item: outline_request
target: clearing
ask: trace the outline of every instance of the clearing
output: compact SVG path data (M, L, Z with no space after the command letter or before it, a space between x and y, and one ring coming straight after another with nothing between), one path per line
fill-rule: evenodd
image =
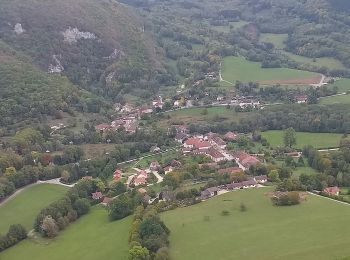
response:
M212 259L229 260L241 259L250 260L278 260L282 259L289 260L308 260L313 259L324 260L335 259L350 255L350 250L348 246L350 239L347 235L350 231L348 220L350 216L350 206L341 204L327 199L309 195L306 202L299 205L290 207L279 207L273 206L269 198L264 194L273 188L262 188L250 190L242 190L225 194L196 205L185 208L181 208L163 213L162 218L171 231L170 238L172 260ZM242 202L247 206L247 212L240 212L239 207ZM222 216L222 210L230 211L228 216Z
M237 81L246 82L258 82L263 85L273 85L277 84L286 85L305 85L318 84L321 79L321 75L316 73L305 71L293 69L285 68L261 68L261 63L257 62L253 62L249 61L242 57L235 57L231 56L223 59L222 66L222 76L224 80L234 83Z
M5 234L8 230L9 226L13 224L22 224L28 231L32 229L35 217L36 217L40 210L65 194L68 189L67 187L61 185L47 184L39 184L26 188L22 191L15 197L7 202L3 205L0 205L0 233Z
M320 104L328 105L335 104L350 104L350 95L348 94L346 95L342 95L326 97L320 99Z
M31 239L27 239L19 244L1 253L1 260L20 260L27 259L30 255L30 259L43 260L59 260L63 259L68 260L73 260L82 259L86 260L107 259L128 259L128 235L131 224L131 217L122 220L113 222L109 222L106 210L99 206L95 206L90 213L69 226L66 230L60 233L58 237L53 240L44 240L40 242Z
M342 134L326 133L313 133L301 132L297 132L296 135L297 144L293 147L300 149L302 149L304 146L311 145L315 148L319 149L334 148L338 147L341 139L343 135ZM273 130L271 131L262 132L262 136L267 139L268 142L274 147L283 146L283 130Z

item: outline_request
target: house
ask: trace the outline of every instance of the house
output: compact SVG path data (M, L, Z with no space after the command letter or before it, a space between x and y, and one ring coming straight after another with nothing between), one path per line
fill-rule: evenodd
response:
M108 204L112 199L113 198L105 197L104 197L102 202L100 203L104 206L107 206Z
M148 194L144 194L144 196L142 198L143 203L148 204L150 204L151 198Z
M307 103L308 101L308 96L306 95L299 95L295 96L295 102L299 104Z
M95 130L102 133L108 131L112 129L112 126L108 124L107 124L103 123L105 124L100 124L95 126Z
M262 183L266 183L267 181L267 176L266 175L263 175L259 176L255 176L254 178L256 182L261 184Z
M243 170L238 167L228 167L230 168L226 168L218 170L218 173L221 174L232 174L241 173L242 171Z
M333 196L339 196L340 189L337 187L330 187L326 188L322 191L328 195Z
M224 135L224 139L228 141L237 141L239 137L238 133L232 132L228 132Z
M188 138L184 143L184 147L187 148L195 149L200 150L205 150L210 148L211 146L211 144L210 143L206 141L202 141L201 139L197 138Z
M244 152L240 152L236 157L242 165L246 168L251 168L249 167L254 166L260 163L260 161L255 157L248 154Z
M149 167L150 170L153 171L158 171L161 167L158 161L155 161L151 162L151 163Z
M226 160L225 154L224 156L221 152L220 152L214 148L210 148L208 151L207 155L215 162L218 162Z
M126 103L120 110L120 112L126 114L126 113L130 113L134 110L134 106L133 106L130 104Z
M242 183L230 183L232 184L227 184L226 187L227 190L234 190L241 189L243 188Z
M134 185L137 186L148 184L147 183L146 177L140 176L136 176L138 177L135 177L134 181Z
M115 181L119 181L121 179L122 175L122 174L121 170L116 169L114 173L113 174L113 180Z
M260 101L259 101L252 99L242 99L239 101L239 105L242 109L243 108L251 107L256 108L260 106Z
M101 200L99 199L103 198L103 194L100 192L95 192L91 194L93 200Z
M175 137L175 141L180 142L178 143L183 143L183 141L185 141L188 136L187 135L187 134L180 132L178 133L177 133Z
M217 195L218 195L218 193L219 189L216 187L213 187L209 188L201 192L201 200L205 200Z
M171 165L167 165L169 166L164 167L164 170L165 174L172 172L174 169Z
M154 109L163 109L163 107L164 103L161 96L159 96L158 99L157 99L153 101L152 100L152 105Z
M226 142L217 135L215 134L210 134L212 135L207 135L207 138L208 140L212 145L217 146L222 149L225 149L226 147Z
M177 101L174 101L173 105L176 109L177 108L181 107L181 101L180 100L175 100Z
M244 189L248 188L252 188L257 186L257 182L253 179L250 180L245 181L244 180L241 184Z

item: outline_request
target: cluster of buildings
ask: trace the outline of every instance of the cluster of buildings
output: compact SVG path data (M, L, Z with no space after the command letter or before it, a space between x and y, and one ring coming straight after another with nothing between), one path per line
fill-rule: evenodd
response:
M249 179L245 181L235 183L235 182L225 185L218 187L212 187L205 190L201 192L201 200L206 200L217 195L230 191L234 190L245 189L253 188L258 187L258 186L267 182L267 178L266 174L261 176L256 176L253 178Z

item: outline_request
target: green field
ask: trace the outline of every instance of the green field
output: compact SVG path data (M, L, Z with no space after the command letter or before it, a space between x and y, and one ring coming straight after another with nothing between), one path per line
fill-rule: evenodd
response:
M60 185L44 184L32 186L24 190L11 200L0 206L0 233L5 234L11 224L22 224L28 231L32 229L33 223L36 216L42 208L48 205L55 200L63 196L68 189L68 188Z
M221 107L195 108L183 109L170 112L166 113L171 118L162 122L162 125L167 126L173 123L177 124L197 122L224 121L238 122L241 118L245 117L248 113L237 113L232 109L228 109L223 106L219 106ZM206 110L208 114L203 114L204 110Z
M348 94L346 95L342 95L329 97L323 98L320 99L320 104L328 105L333 104L350 104L350 95Z
M316 148L320 149L325 148L332 148L339 147L339 143L342 137L342 134L324 133L311 133L297 132L296 134L297 144L294 146L297 148L302 149L304 146L311 145ZM283 131L275 130L273 131L267 131L262 133L262 136L267 139L268 142L274 147L283 146Z
M303 174L309 175L318 174L318 172L312 168L307 166L305 167L298 167L294 170L293 171L293 177L295 178L299 178L300 175ZM304 158L305 163L308 160Z
M313 78L318 76L318 74L306 71L284 68L261 68L261 63L248 61L242 57L227 57L223 59L222 68L222 75L223 79L233 83L236 81L247 82L275 81L270 84L276 84L280 81L292 80L299 79L297 80Z
M350 79L344 78L342 79L336 80L334 84L329 84L329 87L337 86L338 87L338 91L341 93L349 93L350 91Z
M120 221L110 222L108 219L106 210L97 205L88 215L84 216L75 223L71 225L56 238L52 241L44 240L45 243L41 243L28 239L2 253L0 259L3 260L21 260L25 259L48 260L75 260L82 259L86 260L107 259L118 259L123 260L128 258L128 234L131 223L131 218L127 218Z
M350 240L348 233L350 229L348 222L350 215L350 206L340 204L336 202L310 195L301 205L289 207L274 207L266 195L264 194L272 188L263 188L259 189L231 192L191 207L177 209L162 214L162 218L171 231L170 238L172 260L214 259L227 260L257 260L293 260L297 259L302 260L316 259L321 260L333 260L350 255L350 250L349 246ZM244 212L239 212L239 206L242 202L246 205L248 210ZM230 211L230 216L224 216L220 214L224 210Z
M288 34L278 34L266 33L262 33L260 36L260 40L261 42L272 43L276 49L281 49L285 48L285 43L284 43L287 39L288 38Z

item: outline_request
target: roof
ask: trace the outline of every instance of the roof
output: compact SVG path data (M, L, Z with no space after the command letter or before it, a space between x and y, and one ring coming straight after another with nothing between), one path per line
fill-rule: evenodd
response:
M232 189L239 188L243 187L242 183L230 183L232 184L227 184L226 187L228 189Z
M243 187L244 186L250 186L255 185L258 183L253 179L245 181L244 181L241 183Z
M226 145L226 142L218 136L213 136L212 139L216 144L222 146L222 145Z
M211 147L211 144L209 142L200 140L201 139L195 138L190 138L185 141L185 145L192 146L197 149L207 148Z
M176 134L175 139L178 140L183 140L187 138L187 135L185 133L179 132L181 133Z
M255 157L243 152L241 152L240 154L239 152L238 158L241 164L246 167L251 167L249 166L255 165L261 162Z
M337 187L329 187L327 188L326 188L322 191L324 192L331 195L337 195L339 193L340 189Z
M238 133L231 132L227 132L224 136L225 139L230 140L237 140L238 136L239 137Z
M266 175L262 175L260 176L256 176L254 177L256 181L258 181L267 180L267 176Z
M103 197L103 194L100 192L95 192L91 194L93 199L99 199Z
M220 190L216 187L212 187L207 189L206 190L210 192L210 193L219 191Z
M208 152L208 153L211 157L219 159L220 158L225 158L225 157L222 153L215 149L210 149Z

